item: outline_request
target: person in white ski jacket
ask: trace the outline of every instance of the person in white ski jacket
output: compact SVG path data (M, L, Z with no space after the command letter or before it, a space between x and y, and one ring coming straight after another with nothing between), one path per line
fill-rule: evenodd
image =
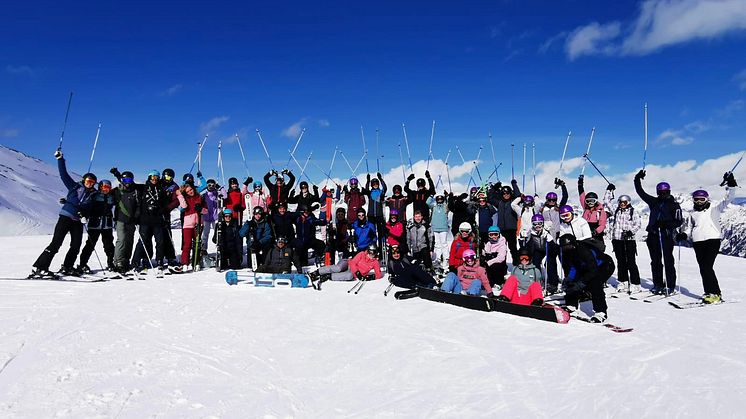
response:
M641 227L641 217L632 205L630 195L621 195L617 201L617 205L614 209L609 226L613 251L617 261L617 279L619 283L617 287L618 292L638 293L641 289L639 269L636 262L637 248L636 235ZM613 204L607 203L604 208L611 209Z
M722 302L721 292L714 269L714 263L719 251L722 238L721 231L720 217L734 197L737 184L732 173L728 172L724 176L724 183L727 184L725 198L716 205L711 204L708 192L704 190L697 190L692 193L694 204L693 210L689 212L690 224L690 232L696 257L703 283L704 293L702 302L706 304ZM677 241L687 240L687 234L681 231L676 237Z
M577 217L574 215L573 208L569 205L565 205L560 208L560 217L561 221L559 230L561 236L568 234L575 236L576 241L580 241L593 238L592 233L589 225L587 221L581 217Z

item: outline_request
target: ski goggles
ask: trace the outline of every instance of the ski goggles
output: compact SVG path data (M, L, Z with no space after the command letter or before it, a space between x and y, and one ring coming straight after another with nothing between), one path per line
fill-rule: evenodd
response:
M391 246L390 253L393 255L398 255L400 254L400 250L398 246L393 246L392 248Z
M698 198L693 198L693 202L699 204L704 204L706 201L707 203L707 198L701 197L696 197Z
M598 202L598 200L594 198L589 198L585 199L585 204L589 206L595 206Z
M85 178L83 181L83 182L85 186L90 188L91 187L96 183L96 180L92 178Z
M569 212L560 214L561 219L566 221L572 219L573 215L572 213Z
M134 179L131 177L125 177L121 179L121 182L124 184L130 184L134 182Z
M536 222L532 222L532 226L535 227L542 227L544 226L544 222L542 221L534 221Z
M519 256L519 261L522 262L528 262L530 261L530 257L526 255L523 255Z
M112 185L103 184L98 188L102 191L110 191L112 187L110 186Z
M473 256L469 256L463 257L463 260L466 261L476 261L476 257L475 255Z
M172 176L168 175L165 175L163 176L166 181L171 181L173 179Z
M377 252L375 251L377 250L369 248L365 250L368 255L375 256Z
M499 237L500 235L500 233L498 232L489 232L488 235L488 237Z

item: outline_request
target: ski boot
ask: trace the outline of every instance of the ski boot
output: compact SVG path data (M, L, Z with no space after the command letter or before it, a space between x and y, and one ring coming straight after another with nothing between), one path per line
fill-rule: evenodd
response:
M78 277L82 276L82 272L74 267L62 266L58 272L59 276L73 276Z
M26 278L29 279L56 279L57 275L52 272L48 270L42 269L32 269L32 270L31 274Z
M78 265L78 267L76 268L81 274L85 274L87 275L92 273L92 271L88 265L86 264L84 265Z
M593 323L605 323L607 319L607 314L604 312L597 312L591 317L590 318L590 322Z
M716 304L722 302L722 298L720 295L716 294L705 294L702 298L702 303L705 304Z

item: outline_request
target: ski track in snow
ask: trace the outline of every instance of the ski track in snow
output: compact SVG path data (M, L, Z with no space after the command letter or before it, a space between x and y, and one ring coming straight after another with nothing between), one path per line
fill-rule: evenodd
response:
M314 290L258 288L244 284L228 287L221 274L209 270L198 274L176 275L155 279L84 284L47 281L0 281L0 367L0 417L117 417L121 418L164 417L358 418L379 417L681 417L738 417L745 391L741 378L746 372L743 303L702 309L676 310L664 301L650 304L626 299L609 299L609 322L636 330L618 335L596 325L575 321L561 325L497 313L484 313L417 299L398 301L382 295L386 281L369 283L358 296L345 293L351 283L326 282L322 293ZM51 237L39 236L0 241L0 277L23 277ZM742 299L745 287L737 273L746 268L746 260L721 255L716 264L725 298ZM702 291L692 250L683 248L680 277L686 292L694 296ZM649 277L649 261L643 249L639 263L643 277ZM64 247L52 263L55 269L64 257Z

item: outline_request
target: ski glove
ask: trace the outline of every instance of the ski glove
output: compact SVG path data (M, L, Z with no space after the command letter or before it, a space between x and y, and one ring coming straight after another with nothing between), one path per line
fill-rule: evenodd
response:
M738 186L736 181L732 172L729 172L725 180L728 187L736 187Z
M609 184L606 189L606 190L610 191L614 191L616 188L614 184L613 183L609 183Z
M62 154L61 150L56 150L54 154L55 159L59 160L63 158L63 152Z
M250 176L248 177L247 178L243 184L247 186L251 184L253 182L253 178Z
M410 181L414 179L415 177L415 175L413 174L411 174L407 177L407 181Z
M555 189L565 184L563 180L559 178L555 178L554 182L555 184Z
M62 197L64 198L60 198L59 201L60 204L63 205L66 203L66 198Z
M200 172L199 169L196 173L197 178L201 178L202 176L201 170Z
M425 173L425 177L429 179L430 177L431 179L431 176L429 170L426 170Z
M675 239L678 242L687 240L688 236L686 233L682 232L676 234Z
M580 175L579 175L578 179L578 183L579 185L583 185L584 183L584 175L582 174Z
M640 179L644 179L646 175L646 171L643 169L641 169L635 176L635 180Z

